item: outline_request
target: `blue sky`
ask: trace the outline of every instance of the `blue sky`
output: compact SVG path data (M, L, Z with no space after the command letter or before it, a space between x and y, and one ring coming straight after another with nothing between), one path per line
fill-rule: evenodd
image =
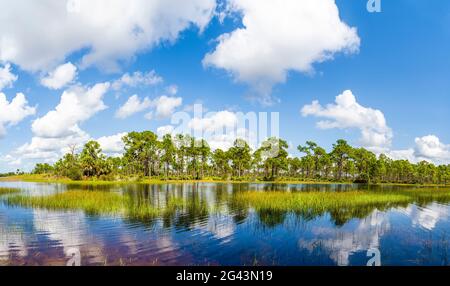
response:
M244 16L259 13L258 8L244 0L240 10L224 13L223 22L217 14L200 20L198 15L194 15L189 24L178 29L176 36L163 36L146 47L128 50L125 56L121 55L117 65L112 68L103 58L90 64L83 63L83 57L93 51L88 48L68 47L49 64L30 67L26 60L38 55L9 56L6 44L0 45L0 69L10 64L10 72L18 78L0 90L9 102L19 93L24 93L29 107L36 107L35 111L18 122L4 121L5 131L0 140L0 172L19 168L28 169L37 161L50 161L55 159L47 153L41 158L17 149L31 143L33 137L47 137L31 127L34 121L45 116L60 103L62 93L76 85L89 89L97 83L113 83L126 74L154 72L164 80L157 84L139 84L105 92L102 101L107 107L76 123L86 136L94 139L136 130L155 130L170 123L170 116L154 116L149 120L144 115L152 111L156 113L157 99L164 95L171 98L182 98L182 103L171 109L171 113L184 110L191 104L200 103L210 111L280 112L280 135L296 146L308 140L314 140L328 149L339 138L347 139L351 144L371 148L378 152L390 153L394 158L406 158L412 160L426 159L438 163L450 163L449 105L450 100L450 2L443 0L428 1L418 0L382 0L382 13L368 13L365 0L338 0L339 22L354 29L359 40L357 52L351 49L356 42L342 44L332 48L332 57L325 60L311 60L312 69L305 71L301 68L283 67L287 73L286 81L273 80L268 91L265 85L262 92L258 84L270 82L273 77L254 75L239 78L232 68L223 68L218 59L211 65L203 64L206 55L217 50L219 36L245 27L242 21ZM53 91L40 82L59 66L69 62L76 66L76 78L61 88ZM347 112L363 112L351 123L352 117L338 115L325 105L335 103L335 97L350 89L360 108L350 108ZM142 101L147 96L152 103L146 109L124 118L117 118L117 112L135 93ZM0 1L2 7L8 6L10 10L1 13L30 13L29 20L19 23L27 28L33 25L33 11L24 12L11 1ZM301 49L310 43L295 39L297 29L314 29L307 26L293 28L292 36L283 46L296 59L295 49L287 47L291 42ZM361 140L363 131L373 132L387 136L386 142L377 143ZM316 110L307 116L301 113L303 107L311 104L314 100L318 100L323 112ZM377 109L386 119L376 127L369 126ZM334 128L319 128L317 123L324 120L331 121ZM0 36L3 40L13 33L7 30L11 25L0 29ZM228 63L240 71L244 68L238 63ZM260 98L271 98L272 104L262 103ZM177 93L169 93L167 88L177 86ZM199 1L197 5L208 5L207 0ZM55 41L68 41L67 37L59 39L55 35ZM334 1L323 0L328 5L334 5ZM44 50L48 48L44 43L40 45ZM366 115L369 122L361 122ZM112 60L117 60L117 55L111 55ZM47 33L40 30L29 33ZM101 52L101 43L95 47ZM51 150L55 156L60 150ZM278 26L274 24L274 35Z

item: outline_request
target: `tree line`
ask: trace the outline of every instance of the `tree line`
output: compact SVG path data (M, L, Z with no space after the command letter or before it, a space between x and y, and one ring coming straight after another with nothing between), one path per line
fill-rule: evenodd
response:
M450 183L450 165L442 165L438 166L426 161L414 164L406 160L394 160L383 154L378 156L365 148L356 148L351 146L344 140L338 140L329 152L311 141L297 147L302 157L291 157L288 153L288 143L284 140L276 138L269 138L254 151L245 140L237 139L229 150L225 151L220 149L212 150L207 141L187 135L166 135L160 139L152 131L132 132L122 138L125 148L122 156L116 157L103 154L99 142L91 141L85 144L81 152L77 153L74 148L54 164L36 164L33 174L50 174L69 178L75 180L94 178L109 180L126 177L190 180L210 179L243 181L244 180L260 180L264 181L293 180L374 183L444 184Z

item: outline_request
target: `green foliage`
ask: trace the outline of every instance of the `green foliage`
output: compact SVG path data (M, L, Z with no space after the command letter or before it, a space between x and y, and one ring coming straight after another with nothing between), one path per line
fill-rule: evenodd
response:
M264 162L264 178L267 180L275 180L279 175L281 171L286 171L288 168L288 154L287 150L289 146L286 141L273 137L262 143L260 150L261 155Z
M252 156L251 155L251 149L248 144L248 143L241 139L236 139L233 146L228 151L228 156L232 163L232 167L234 171L234 175L238 177L238 178L244 175L245 172L250 168Z
M124 158L126 162L127 171L130 173L137 174L141 173L145 176L151 176L155 174L155 170L157 162L157 158L159 146L157 138L157 135L150 131L145 131L143 132L132 132L123 138L125 145L125 151Z
M61 159L55 163L54 167L56 175L69 178L73 180L81 180L83 174L81 166L79 160L79 156L75 154L71 153L70 153L68 154L67 154Z
M229 158L229 153L224 151L220 149L218 149L213 152L212 157L213 172L218 175L222 178L228 178L228 174L230 174L231 170L232 170L229 163L230 159Z
M160 142L161 153L161 157L160 158L164 165L165 172L165 176L168 177L169 175L169 168L175 164L175 157L176 149L171 136L172 135L168 134L163 137L161 144Z
M37 163L33 171L31 172L34 174L50 174L55 171L54 170L53 166L47 163L42 163L44 164Z
M77 181L82 180L83 176L82 175L82 169L77 166L70 166L65 172L64 176L67 177L72 180Z
M369 183L422 184L450 184L450 165L437 166L425 161L413 164L406 160L393 160L383 154L377 157L373 152L363 148L354 148L344 140L337 140L329 153L315 142L309 141L303 146L297 146L302 157L290 157L287 151L289 147L286 141L278 138L269 138L257 149L253 151L247 142L238 138L228 151L217 149L213 151L205 140L198 140L189 135L165 135L161 140L151 130L143 132L132 132L123 138L125 149L122 157L108 157L103 154L98 142L91 141L86 144L80 154L76 154L74 149L52 166L48 164L37 164L33 174L52 174L74 180L89 179L98 179L111 181L122 178L137 180L151 179L178 180L198 180L208 178L241 181L253 181L257 179L268 181L288 180L313 182L322 181Z
M107 160L105 155L103 154L99 143L95 141L90 141L86 143L80 155L79 161L83 172L83 175L87 177L95 177L109 175L112 171L112 166L109 164L112 162Z
M9 177L15 176L17 174L14 172L9 172L7 173L0 173L0 178Z

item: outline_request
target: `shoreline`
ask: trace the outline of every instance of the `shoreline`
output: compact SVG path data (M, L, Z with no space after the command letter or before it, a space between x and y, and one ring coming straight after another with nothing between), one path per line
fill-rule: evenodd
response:
M43 183L63 184L82 185L112 185L135 184L147 184L151 185L170 184L199 183L211 183L234 184L287 184L320 185L347 185L358 184L353 182L343 182L321 181L286 180L272 181L246 180L239 181L235 180L216 180L212 179L192 180L183 180L179 179L175 180L167 180L159 178L152 179L132 180L117 180L113 181L97 180L84 180L76 181L65 178L47 177L39 175L17 175L19 176L0 177L0 182L20 182ZM379 186L393 186L416 187L450 187L450 185L428 184L412 184L390 183L375 183L373 184L362 184L360 185Z

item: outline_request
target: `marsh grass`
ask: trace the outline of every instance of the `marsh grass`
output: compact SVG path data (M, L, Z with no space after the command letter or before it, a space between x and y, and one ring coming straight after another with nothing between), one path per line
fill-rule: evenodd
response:
M192 208L191 203L181 198L172 197L168 199L165 205L156 207L146 200L137 201L130 196L112 192L104 191L71 190L47 196L37 196L37 197L17 195L6 198L6 203L12 206L18 206L30 208L37 208L55 210L65 210L67 211L80 210L93 215L113 215L123 216L129 218L143 220L155 218L159 216L168 216L173 215L178 211L188 210Z
M242 211L252 208L257 211L261 219L269 225L275 225L283 221L287 213L293 213L309 220L328 213L337 225L341 225L353 218L364 218L376 209L383 211L395 207L405 207L409 204L426 205L432 202L450 203L450 189L428 188L415 188L390 191L385 190L369 191L355 191L333 192L318 191L302 192L264 191L248 191L238 192L226 198L227 204L234 209ZM179 218L179 223L183 225L196 220L203 219L212 213L220 212L220 206L215 209L205 201L197 198L186 198L167 195L167 199L155 205L150 198L143 196L136 196L136 193L93 190L71 190L47 196L26 196L14 193L19 190L0 188L0 194L7 193L12 195L4 198L5 202L12 206L19 206L31 208L39 208L55 210L80 210L92 215L116 215L143 221L159 217L166 219L174 218L178 214L182 214Z
M263 181L256 179L234 180L227 180L215 178L205 178L201 180L183 179L146 178L136 177L122 177L109 181L97 179L87 179L76 181L63 177L58 177L51 175L29 174L20 175L0 178L0 181L9 181L18 182L16 181L43 183L54 183L67 184L77 186L109 186L129 184L151 184L155 185L168 184L201 183L233 183L237 184L248 183L255 183L266 184L270 183L281 184L295 184L314 185L318 184L325 185L343 185L354 184L349 181L335 182L337 181L312 180L301 180L293 178L280 178L274 181ZM444 187L449 185L429 184L400 184L384 183L382 184L372 184L375 186L399 186L422 187Z
M256 209L260 209L276 211L289 211L300 212L309 210L326 211L354 207L400 203L406 203L410 201L410 197L404 194L390 193L380 194L360 191L338 192L301 192L297 193L281 192L261 192L251 191L237 194L234 199L239 203L247 204Z
M134 202L131 197L117 193L101 191L86 191L72 190L48 196L40 196L36 197L16 195L6 199L7 204L14 206L19 206L33 208L39 208L55 210L81 210L89 214L100 215L123 215L127 217L143 219L153 218L168 212L174 212L178 209L184 206L182 199L169 199L166 207L155 207L148 203L143 202L139 203Z
M28 174L20 175L0 178L0 182L3 181L16 182L20 181L24 182L45 183L55 183L76 186L87 186L91 187L104 186L117 186L130 184L151 185L177 184L194 183L257 183L258 181L251 180L247 181L218 180L211 178L206 178L201 180L183 179L146 178L134 177L123 177L116 180L107 181L98 179L86 179L78 181L63 177L58 177L50 175ZM260 182L264 184L268 182Z
M179 210L183 210L186 204L182 198L174 198L172 197L168 199L165 206L161 207L153 207L149 201L143 201L137 202L133 200L129 198L125 198L125 203L126 207L124 208L125 212L125 216L129 218L138 219L142 220L154 218L158 216L172 216Z
M0 197L1 195L12 194L19 193L20 191L20 190L12 188L0 188Z
M125 200L124 197L118 194L109 192L93 191L66 191L68 192L59 193L47 196L39 196L35 197L18 195L9 197L6 201L10 205L26 207L41 208L56 210L82 210L91 214L120 214L123 212Z
M337 192L260 192L256 191L242 192L235 195L233 199L235 203L243 206L250 207L256 210L262 219L270 217L272 221L277 216L281 222L286 213L291 212L301 216L306 219L313 219L328 212L336 224L341 225L353 218L364 218L376 209L383 211L395 207L405 207L409 204L416 203L420 205L429 203L434 201L442 203L446 203L450 202L450 190L424 189L415 189L413 190L391 191L359 191Z

